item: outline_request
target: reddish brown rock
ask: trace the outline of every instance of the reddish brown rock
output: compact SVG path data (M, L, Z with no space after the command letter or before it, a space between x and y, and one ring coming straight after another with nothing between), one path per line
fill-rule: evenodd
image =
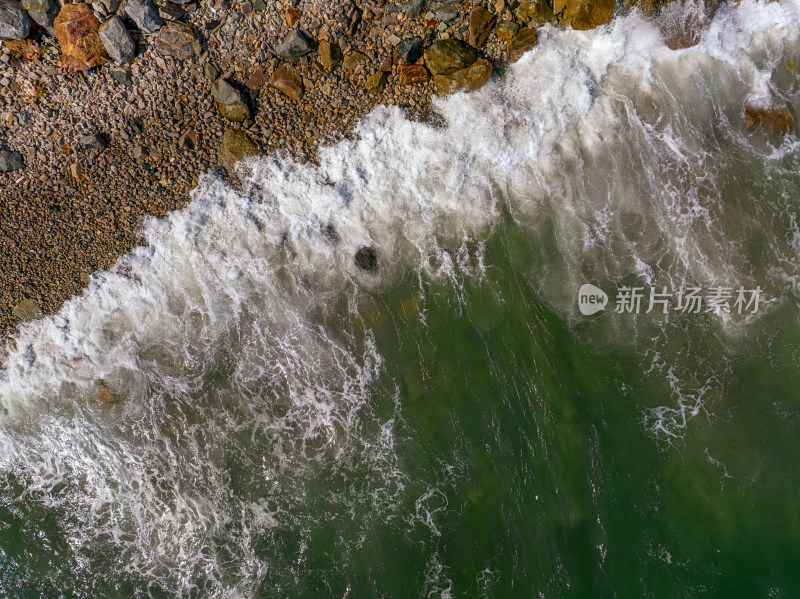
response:
M75 71L84 71L104 63L108 57L99 35L100 23L89 5L83 4L65 4L54 21L56 35L62 52L60 61L63 69Z
M294 100L300 100L304 94L304 89L302 77L288 64L284 64L277 68L270 79L269 84Z
M480 58L469 67L455 72L448 76L444 75L438 74L433 77L433 81L439 95L445 95L461 91L473 91L484 85L491 75L493 68L492 64L488 60Z
M522 28L518 34L508 41L507 46L508 57L510 62L515 62L521 58L524 53L535 46L538 40L535 29L526 28Z
M748 128L760 127L774 134L787 133L793 129L794 125L794 120L792 115L786 106L771 106L767 108L759 108L748 106L745 109L745 122Z
M268 79L267 71L263 65L259 65L253 72L248 79L246 83L246 87L251 90L256 90L262 88L267 83Z
M421 83L425 83L430 79L430 75L427 69L423 65L411 64L401 64L397 66L397 74L398 82L403 85L407 85Z
M294 27L299 21L302 16L302 11L294 6L287 9L285 13L286 20L289 27Z

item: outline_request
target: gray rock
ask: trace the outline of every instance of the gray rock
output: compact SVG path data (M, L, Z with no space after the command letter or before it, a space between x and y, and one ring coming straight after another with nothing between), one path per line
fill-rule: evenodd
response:
M106 18L109 14L107 9L104 4L98 1L96 1L91 3L91 6L96 16L101 20Z
M236 122L240 122L245 120L250 117L250 109L244 98L240 92L224 79L220 78L212 87L212 92L213 96L218 103L222 116Z
M118 11L120 4L120 0L99 0L105 7L107 14L114 14Z
M398 52L406 63L414 63L422 56L423 48L423 39L419 36L414 36L416 37L407 38L401 41L397 46Z
M109 73L112 78L119 83L128 87L133 85L131 74L129 71L122 69L118 69L114 70L110 70Z
M418 17L420 14L425 3L425 0L410 0L401 5L401 10L406 13L413 17Z
M458 9L452 6L447 6L440 9L435 12L436 18L441 21L450 21L455 19L458 15Z
M12 151L6 148L0 148L0 172L6 173L24 168L25 164L24 159L21 153L16 151Z
M78 144L80 148L84 150L91 149L103 150L109 145L107 140L103 134L99 133L94 133L83 136L78 139Z
M114 16L100 27L99 31L99 35L104 47L109 55L116 63L121 64L128 62L134 58L136 50L136 45L119 16Z
M175 4L168 3L168 4L159 7L159 14L164 20L168 19L175 20L179 19L185 15L185 11L182 7Z
M13 40L24 39L28 34L31 24L31 19L25 11L20 3L14 0L0 0L0 40Z
M163 25L163 20L159 15L157 7L152 0L128 0L125 10L126 14L135 22L137 26L143 33L148 34L154 33L160 29Z
M285 36L283 40L276 48L276 53L280 56L294 63L307 54L313 51L313 44L306 34L298 30L292 30Z
M55 35L55 31L53 27L53 22L59 11L59 4L54 0L22 0L22 6L33 20L42 27L46 29L51 35Z

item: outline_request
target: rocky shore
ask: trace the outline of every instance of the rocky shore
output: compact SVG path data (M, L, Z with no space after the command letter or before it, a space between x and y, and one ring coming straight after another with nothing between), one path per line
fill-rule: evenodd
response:
M586 30L609 22L615 11L629 9L610 0L464 1L412 0L396 4L385 0L174 0L158 4L150 0L109 0L61 5L59 0L0 0L0 169L0 336L6 336L19 322L57 311L63 302L81 290L95 270L109 268L119 256L136 246L143 218L183 207L199 175L213 169L230 172L235 161L248 154L286 151L301 160L315 160L316 149L347 136L356 122L379 104L403 105L411 118L425 118L433 95L475 90L536 44L536 29L546 23ZM786 107L754 108L748 112L748 126L768 125L784 131L794 126ZM676 48L694 44L700 36L682 21L665 34ZM647 0L640 3L645 13L659 13L660 7Z

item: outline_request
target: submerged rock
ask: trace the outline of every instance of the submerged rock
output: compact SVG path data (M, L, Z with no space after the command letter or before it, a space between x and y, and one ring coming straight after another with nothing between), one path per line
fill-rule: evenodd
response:
M107 53L116 63L121 64L128 62L134 58L136 50L136 45L119 16L114 16L100 27L99 32L100 38Z
M62 53L60 58L62 67L68 70L84 71L104 63L108 57L99 34L100 23L89 6L85 4L65 4L54 21L56 34Z
M372 273L378 271L378 259L376 251L373 247L361 247L356 253L354 257L354 263L361 271Z
M117 398L115 394L111 391L107 384L101 379L98 383L97 388L98 398L104 403L109 405L117 402Z
M465 42L455 39L439 40L427 48L424 53L425 60L425 64L432 74L441 74L448 75L456 71L467 67L474 63L477 58L477 54L476 50Z
M16 40L25 38L28 34L31 24L31 19L25 11L20 3L14 0L0 0L0 40Z
M745 122L748 128L761 127L774 134L787 133L793 129L794 125L794 120L792 115L786 106L772 106L765 108L761 108L750 106L745 107Z

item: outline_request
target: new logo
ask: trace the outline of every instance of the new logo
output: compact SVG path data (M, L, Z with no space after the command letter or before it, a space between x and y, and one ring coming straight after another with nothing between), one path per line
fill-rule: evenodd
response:
M578 298L578 303L579 311L584 315L589 316L605 309L608 302L608 296L604 291L593 285L589 284L585 284L580 287Z

